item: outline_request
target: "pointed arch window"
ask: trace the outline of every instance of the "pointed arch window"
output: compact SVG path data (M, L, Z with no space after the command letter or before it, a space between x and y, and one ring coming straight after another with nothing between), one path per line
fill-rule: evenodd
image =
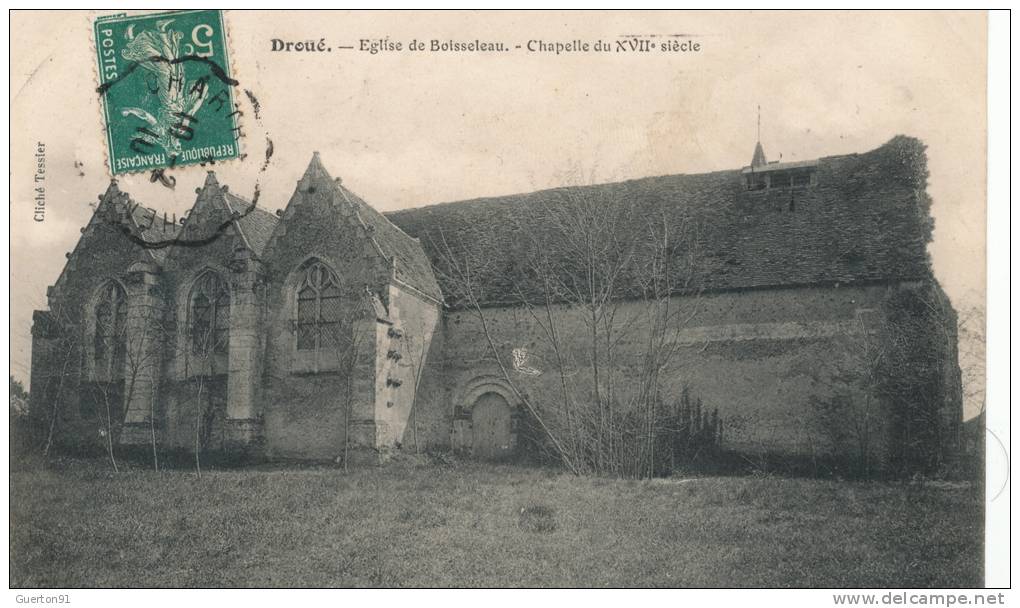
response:
M192 351L195 355L204 356L211 354L227 354L229 347L230 295L228 286L219 274L209 271L200 276L193 288L190 300L190 336Z
M297 350L308 350L331 349L340 345L342 325L342 308L340 282L335 272L319 260L311 260L301 267L297 287Z
M93 352L94 370L97 377L109 379L118 379L123 376L126 353L126 323L127 311L126 294L120 284L114 281L110 281L101 287L94 310L95 330L93 338Z

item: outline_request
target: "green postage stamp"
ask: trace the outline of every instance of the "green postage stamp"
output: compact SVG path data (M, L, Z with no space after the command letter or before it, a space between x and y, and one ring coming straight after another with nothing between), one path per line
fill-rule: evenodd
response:
M99 91L101 95L111 173L116 174L153 170L235 158L239 156L240 114L234 102L234 87L238 83L232 78L222 10L193 10L131 16L118 15L96 19L94 32L98 57Z

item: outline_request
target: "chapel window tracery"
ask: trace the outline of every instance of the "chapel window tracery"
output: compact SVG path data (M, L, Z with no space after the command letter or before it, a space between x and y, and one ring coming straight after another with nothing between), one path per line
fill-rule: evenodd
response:
M203 274L196 282L190 298L190 336L192 353L199 356L207 356L211 354L227 354L229 350L230 297L228 286L219 274L210 271Z
M127 310L126 295L123 288L116 281L110 281L101 288L94 310L95 329L93 339L93 354L94 370L97 377L108 379L118 379L122 377L126 353L126 322Z
M303 351L335 349L340 346L342 333L342 308L340 282L337 276L330 268L320 261L312 260L305 264L300 271L296 294L297 302L297 349Z

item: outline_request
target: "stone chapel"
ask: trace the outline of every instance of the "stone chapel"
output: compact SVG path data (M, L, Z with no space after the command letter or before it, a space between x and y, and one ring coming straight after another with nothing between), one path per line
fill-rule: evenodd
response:
M688 387L725 419L728 450L801 454L852 448L827 444L811 419L816 403L826 389L811 369L833 359L833 342L855 324L881 323L890 294L921 287L939 291L927 250L932 231L924 146L915 139L899 136L873 151L794 162L768 162L760 143L747 167L696 175L670 175L470 200L381 213L331 173L315 152L289 201L247 201L209 172L184 223L172 224L111 182L48 296L48 309L35 311L32 332L31 411L54 422L60 443L72 447L98 444L110 431L118 444L233 453L260 459L333 460L349 452L373 459L400 449L451 449L485 460L512 457L518 446L522 390L537 398L559 390L538 322L523 310L520 297L534 286L518 245L525 234L555 240L547 215L564 197L593 196L634 216L659 212L666 224L683 217L699 250L697 294L677 291L672 298L699 298L698 312L679 334L689 352L681 367L663 369L663 391ZM954 323L938 360L944 367L928 397L937 401L939 441L949 441L962 418ZM467 302L450 272L450 255L471 262L478 292ZM898 439L879 413L875 450L886 450ZM484 338L477 311L484 309L490 341ZM888 401L878 411L891 412L899 405Z

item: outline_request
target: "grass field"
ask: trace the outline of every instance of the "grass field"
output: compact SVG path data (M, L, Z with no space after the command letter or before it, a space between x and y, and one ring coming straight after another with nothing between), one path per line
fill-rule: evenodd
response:
M102 463L77 461L11 474L10 574L11 587L483 586L912 587L981 585L983 515L980 495L972 488L946 485L843 482L767 477L720 477L646 482L576 478L557 471L502 466L401 464L350 471L322 468L232 470L158 473L138 469L112 473Z

